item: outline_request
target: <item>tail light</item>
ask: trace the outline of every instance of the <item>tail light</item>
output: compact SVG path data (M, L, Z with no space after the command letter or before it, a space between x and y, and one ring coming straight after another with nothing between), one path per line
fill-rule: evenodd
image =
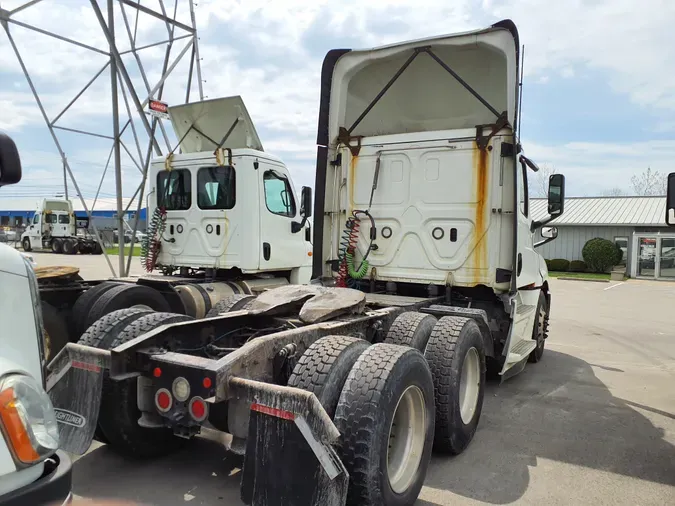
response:
M208 415L208 407L205 401L201 397L197 396L192 398L189 404L189 410L190 414L194 420L200 422L206 419Z
M173 399L170 392L165 388L161 388L156 392L155 397L155 404L158 410L163 413L168 412L171 408L173 403Z

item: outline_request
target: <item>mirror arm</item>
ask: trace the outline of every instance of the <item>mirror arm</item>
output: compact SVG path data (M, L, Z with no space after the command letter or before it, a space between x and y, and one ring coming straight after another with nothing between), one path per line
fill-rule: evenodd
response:
M554 240L557 237L553 237L549 238L546 238L541 241L534 243L533 248L537 248Z
M534 232L538 229L552 221L556 217L549 215L548 217L541 221L532 221L531 226L531 232Z
M301 231L305 225L307 221L307 217L303 216L302 220L300 223L296 222L295 221L291 222L291 230L293 234L297 233Z

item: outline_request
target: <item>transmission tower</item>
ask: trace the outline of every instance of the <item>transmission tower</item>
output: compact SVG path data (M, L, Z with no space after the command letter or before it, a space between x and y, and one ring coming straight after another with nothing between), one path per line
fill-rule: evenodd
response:
M143 204L149 163L153 154L160 156L172 150L169 136L161 117L148 115L146 109L151 101L161 101L167 84L178 64L189 56L187 79L185 83L185 103L190 102L192 83L196 81L199 100L203 99L202 80L194 5L193 0L161 0L138 2L130 0L90 0L90 5L104 38L105 47L94 47L89 40L77 40L20 20L27 10L39 8L40 3L55 3L44 0L30 0L10 10L4 9L0 0L0 21L62 160L65 191L67 196L66 174L72 184L92 226L96 239L100 243L113 276L128 276L140 213ZM24 56L12 33L20 30L28 30L72 44L91 53L106 56L105 63L70 101L64 105L59 114L49 117L42 99L26 66ZM112 145L97 191L94 206L98 198L105 175L110 166L114 167L119 251L119 260L117 273L106 251L91 211L84 198L64 150L60 136L63 132L108 139ZM63 124L62 117L98 79L104 79L107 73L110 81L110 96L101 100L110 100L112 112L111 133L107 135L89 130L70 128ZM141 174L141 180L128 204L124 204L121 159L123 150ZM143 59L144 50L165 46L163 61L159 78L151 82L146 71L148 61ZM147 40L141 45L137 44L139 27L143 27L144 20L163 23L167 32L157 39ZM136 206L130 250L125 262L124 234L124 218L135 201ZM130 149L121 137L128 129L132 131L135 146ZM120 126L120 95L126 112L126 121ZM132 55L131 65L125 64L124 56Z

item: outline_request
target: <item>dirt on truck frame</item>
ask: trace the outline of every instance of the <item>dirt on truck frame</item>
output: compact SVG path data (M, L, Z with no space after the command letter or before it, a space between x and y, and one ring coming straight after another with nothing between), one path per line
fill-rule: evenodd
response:
M507 19L485 29L360 51L333 50L324 59L318 138L312 280L306 285L270 286L221 298L205 317L145 307L139 302L110 312L92 322L77 344L68 343L49 365L48 386L53 403L63 412L61 430L64 449L83 454L94 437L130 458L153 458L177 449L205 426L231 434L230 451L244 456L240 495L245 503L259 505L412 505L421 491L432 451L452 456L463 452L473 439L480 420L487 373L504 379L543 359L552 299L545 262L534 248L556 238L557 229L543 226L564 212L564 177L556 173L549 181L549 218L536 222L528 215L527 172L539 168L523 154L518 138L520 54L516 26ZM303 226L311 211L303 196ZM435 84L427 94L419 88L423 81ZM545 240L533 243L533 232L539 230Z

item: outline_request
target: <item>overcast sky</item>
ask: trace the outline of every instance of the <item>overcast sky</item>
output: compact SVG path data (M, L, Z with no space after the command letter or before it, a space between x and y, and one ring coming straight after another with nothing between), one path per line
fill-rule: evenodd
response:
M675 171L675 44L671 29L675 24L675 3L668 0L567 0L561 3L538 0L389 0L327 2L323 0L199 0L196 10L205 94L210 98L242 94L266 150L283 158L292 172L297 187L313 184L320 67L324 55L331 48L365 48L393 42L484 27L505 17L514 20L526 47L522 134L526 153L540 164L549 164L567 176L568 195L597 195L615 187L631 192L630 177L648 166L663 173ZM0 129L14 136L24 161L24 181L15 188L4 188L0 197L41 195L62 189L61 161L4 32L0 29ZM52 119L105 63L105 57L10 24L10 28L49 114ZM47 29L106 50L106 45L90 4L85 0L44 0L16 15L15 19ZM107 140L62 132L58 134L86 197L96 192L110 148ZM107 70L58 123L64 126L110 134L109 77ZM167 33L164 24L141 14L137 37L139 46L160 40ZM184 101L188 59L177 66L166 91L169 103ZM164 52L160 46L142 52L152 82L158 78ZM128 156L123 159L125 197L134 193L140 174ZM122 49L129 47L119 7L115 1L117 31ZM114 196L115 184L110 170L103 181L102 196ZM179 19L190 22L185 1L179 0ZM11 9L26 2L0 0L0 8ZM137 153L129 130L124 140L133 153ZM125 60L141 89L130 55ZM146 0L141 3L160 10L158 0ZM185 40L175 43L174 55L184 47ZM173 9L174 0L163 0L167 9Z

